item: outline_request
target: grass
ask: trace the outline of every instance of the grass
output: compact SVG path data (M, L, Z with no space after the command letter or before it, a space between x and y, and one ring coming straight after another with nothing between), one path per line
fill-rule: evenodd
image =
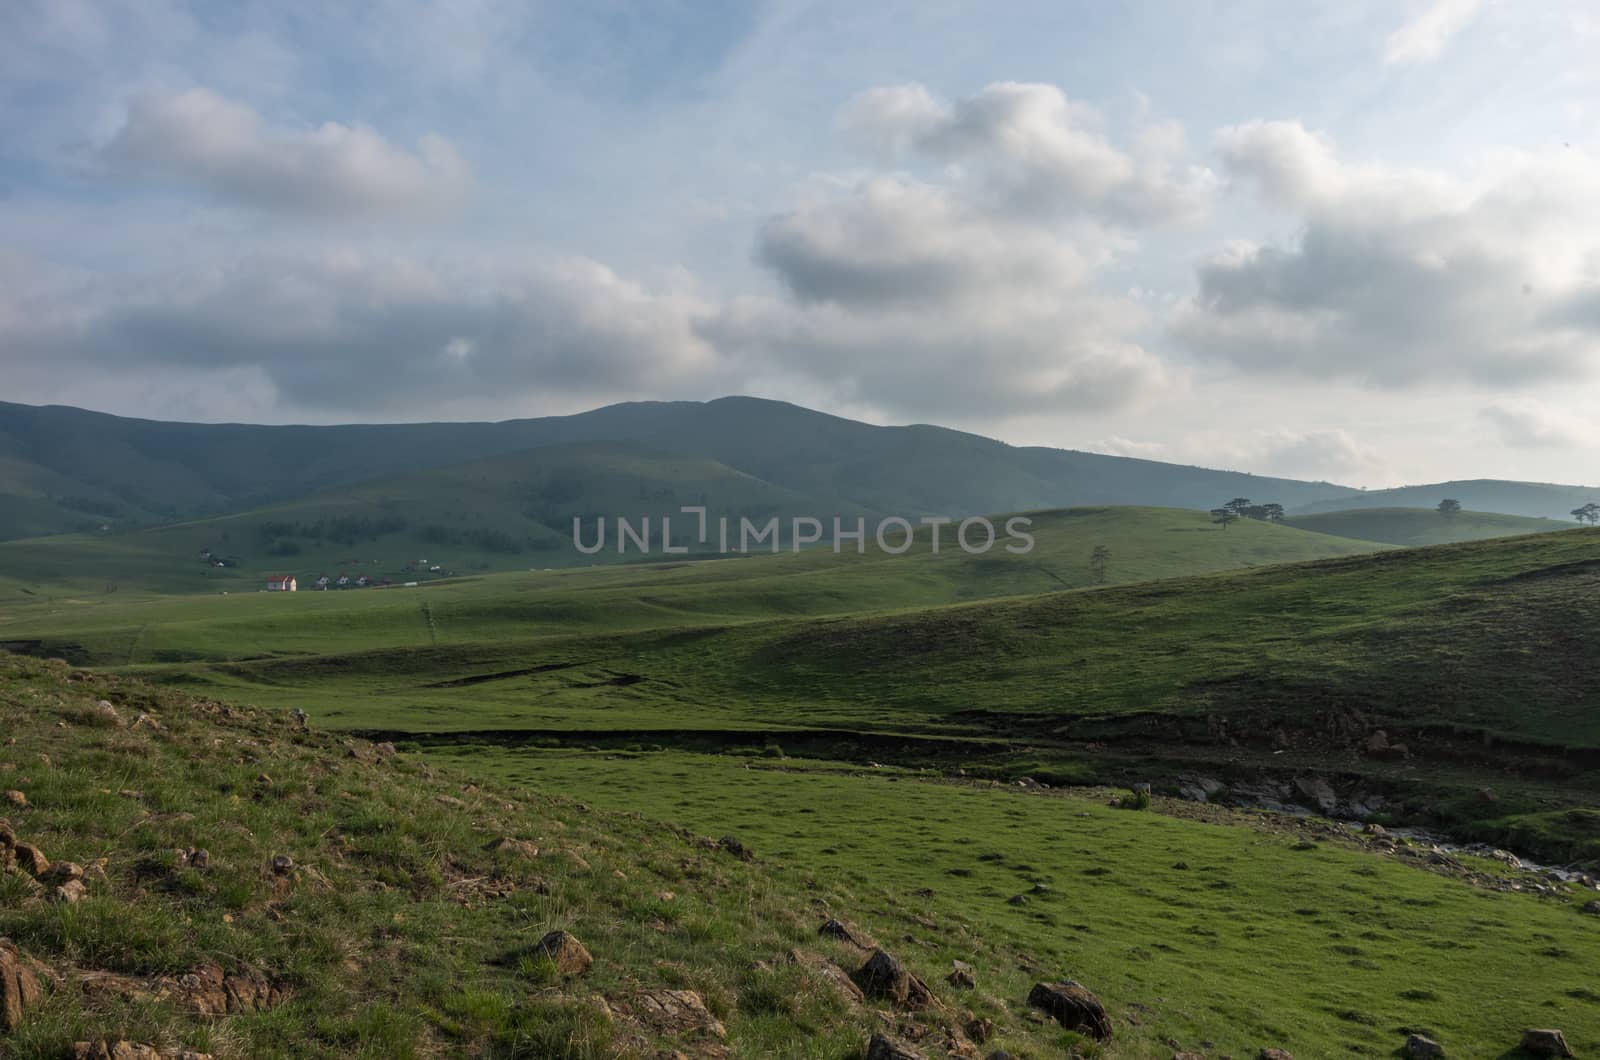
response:
M1400 797L1431 825L1561 861L1600 862L1600 829L1583 811L1600 785L1600 655L1588 649L1600 628L1598 533L1588 529L1069 591L1059 585L1088 583L1090 542L1115 541L1108 577L1148 577L1324 546L1364 547L1284 527L1246 521L1223 532L1191 512L1089 508L1039 516L1037 555L987 561L952 553L895 558L824 553L475 578L404 591L162 598L105 605L34 601L12 609L0 639L39 640L38 651L139 673L163 684L284 708L302 707L329 725L407 734L507 732L603 742L715 747L771 740L807 755L884 756L897 740L916 740L900 757L942 762L974 740L997 770L1019 765L1082 782L1118 780L1131 769L1204 769L1241 778L1299 768L1359 777ZM1370 757L1362 744L1378 728L1411 749L1408 758ZM1493 804L1474 797L1486 785L1506 794ZM1015 589L1023 595L960 601Z
M1102 577L1109 584L1371 551L1379 546L1250 521L1220 531L1203 513L1153 508L1094 508L1032 513L1035 548L1025 555L1006 554L1000 545L985 556L970 556L950 544L948 528L940 554L931 554L926 531L912 552L902 556L820 550L695 562L639 562L616 568L520 571L514 574L425 582L420 593L397 589L263 594L257 581L229 574L230 596L180 597L128 590L102 591L120 560L112 542L56 538L0 544L0 568L32 571L33 581L0 581L0 638L61 635L84 647L86 661L117 665L159 660L161 651L216 658L284 651L355 649L418 641L456 643L504 640L580 629L597 632L903 608L1089 586L1101 579L1088 562L1097 544L1112 548ZM202 567L196 546L171 549L170 561ZM439 619L431 634L418 617L420 595ZM51 572L76 567L84 571L77 582L52 581ZM56 561L38 558L55 549Z
M860 960L815 932L825 915L848 916L889 945L953 1007L949 1014L896 1015L897 1025L931 1031L974 1013L996 1021L995 1047L1025 1056L1162 1057L1181 1047L1245 1056L1270 1043L1306 1056L1391 1052L1410 1028L1424 1028L1464 1056L1509 1050L1524 1025L1560 1025L1579 1052L1600 1046L1600 1016L1584 974L1600 957L1600 931L1567 900L1481 889L1381 857L1332 831L1304 832L1242 814L1190 820L1161 799L1143 814L1110 809L1105 797L949 783L917 771L680 753L476 752L419 758L296 728L284 717L43 662L0 660L0 724L16 740L0 750L8 784L27 791L31 808L11 813L17 831L58 859L106 865L82 903L58 907L0 889L0 931L66 979L3 1045L16 1058L59 1057L76 1038L118 1034L230 1056L395 1056L616 1057L675 1047L703 1056L706 1041L659 1030L634 1018L642 990L696 990L737 1056L856 1056L879 1020L782 955L799 946L847 966ZM165 1001L120 1002L75 988L73 979L97 970L150 978L213 960L258 971L290 996L270 1010L208 1021ZM1104 1049L1027 1018L1024 1000L1032 982L1065 974L1091 985L1113 1014L1117 1038ZM564 979L530 956L530 944L551 927L573 931L596 955L588 975ZM959 993L941 981L954 957L977 968L978 990ZM534 841L537 858L484 850L500 834ZM696 837L731 833L756 852L745 862ZM276 884L267 863L279 853L295 859L290 884ZM99 697L118 704L124 724L92 722ZM202 844L211 852L207 869L188 868L177 853ZM159 716L161 728L125 724L141 712Z
M1447 517L1432 509L1414 508L1355 508L1346 510L1292 516L1286 522L1295 528L1347 538L1373 541L1408 547L1469 541L1572 529L1573 522L1487 512L1462 511Z
M874 913L898 917L938 964L966 956L967 939L1008 939L1042 967L1059 968L1132 1004L1155 1027L1151 1047L1171 1036L1191 1050L1210 1040L1217 1052L1249 1057L1266 1042L1283 1041L1297 1055L1388 1054L1401 1042L1401 1027L1427 1029L1465 1055L1490 1055L1489 1043L1515 1041L1522 1012L1570 1027L1594 1026L1600 1012L1583 1000L1583 959L1570 943L1600 943L1595 925L1573 919L1573 906L1481 891L1382 859L1321 832L1312 842L1237 815L1219 823L1111 809L1105 793L1026 792L973 782L951 783L919 771L662 752L635 754L475 747L450 757L464 769L537 787L579 791L610 807L643 805L697 829L735 832L774 862L805 866L811 875L878 898Z

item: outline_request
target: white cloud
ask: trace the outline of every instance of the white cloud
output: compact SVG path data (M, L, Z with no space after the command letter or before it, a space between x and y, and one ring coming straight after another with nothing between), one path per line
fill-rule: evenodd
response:
M331 122L300 128L271 126L251 107L225 99L202 87L176 93L142 93L129 100L126 122L101 152L109 164L200 186L223 199L271 211L318 216L354 216L427 212L456 205L467 195L471 182L469 167L449 141L435 134L422 135L413 153L392 144L374 129Z
M851 138L883 155L917 157L970 171L970 180L987 192L992 202L1031 217L1088 216L1121 226L1143 227L1191 218L1203 211L1210 188L1210 175L1202 170L1173 171L1184 142L1170 123L1149 123L1135 133L1136 152L1116 147L1103 130L1104 119L1096 108L1070 99L1054 84L997 82L967 98L948 103L937 99L920 83L877 88L859 94L843 110L839 123Z
M1191 349L1251 373L1358 381L1399 388L1426 383L1479 384L1507 387L1586 377L1600 367L1600 197L1600 160L1577 150L1495 156L1470 180L1425 171L1348 163L1338 157L1330 141L1291 122L1259 122L1221 130L1217 145L1230 178L1298 218L1298 234L1285 245L1229 244L1199 265L1199 294L1175 315L1173 333Z
M1384 62L1391 65L1424 62L1436 58L1448 43L1470 23L1483 6L1483 0L1429 0L1419 13L1389 35L1385 41Z
M841 400L913 415L1006 417L1047 409L1121 407L1169 384L1169 369L1139 341L1150 320L1136 298L1099 291L1096 275L1132 247L1137 230L1193 214L1209 188L1170 173L1183 139L1168 126L1155 124L1131 154L1111 143L1095 110L1070 101L1053 85L1001 83L952 104L940 101L918 84L862 92L841 111L839 126L880 158L933 163L930 179L879 170L765 224L758 237L757 259L778 277L788 297L741 299L705 322L702 329L721 349L830 386Z
M1523 402L1512 404L1493 404L1478 411L1481 418L1495 428L1502 443L1510 447L1521 449L1550 448L1593 448L1593 421L1587 421L1566 410L1535 402Z
M1138 458L1247 471L1270 476L1343 482L1359 481L1382 472L1385 462L1379 450L1342 429L1317 429L1302 431L1279 427L1222 432L1213 430L1188 432L1171 442L1144 441L1113 437L1092 445L1093 450ZM1272 498L1254 498L1266 502Z

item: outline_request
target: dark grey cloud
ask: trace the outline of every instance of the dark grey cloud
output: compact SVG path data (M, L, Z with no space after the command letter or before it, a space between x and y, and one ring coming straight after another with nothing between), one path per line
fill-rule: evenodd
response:
M34 298L25 320L0 300L0 339L16 358L52 359L61 371L212 373L250 371L269 382L286 406L327 411L417 407L448 399L506 400L517 395L698 395L728 385L722 359L694 330L694 319L708 310L691 295L649 292L594 263L580 260L464 266L426 266L404 259L332 255L311 257L258 257L197 272L144 281L133 289L92 286L46 303Z
M866 307L920 301L938 303L980 296L1005 296L1006 290L1075 287L1086 279L1096 259L1106 252L1108 241L1101 233L1086 232L1081 240L1066 238L1056 230L994 216L971 205L950 189L887 176L867 180L855 195L783 215L768 222L758 235L757 256L800 302L832 302Z

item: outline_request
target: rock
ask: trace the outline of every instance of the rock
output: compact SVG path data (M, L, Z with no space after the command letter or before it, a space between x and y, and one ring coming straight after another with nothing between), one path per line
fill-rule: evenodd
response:
M1386 829L1381 825L1374 822L1369 822L1364 824L1362 830L1364 834L1370 835L1376 837L1383 837L1388 834Z
M1479 801L1487 803L1495 803L1499 801L1497 794L1490 788L1485 787L1477 790L1476 797Z
M270 864L271 871L274 875L285 876L293 871L295 862L289 855L279 854L272 857Z
M50 900L59 904L75 904L87 895L87 888L81 879L69 879L54 887L49 893Z
M1411 1060L1431 1060L1445 1057L1445 1051L1441 1045L1425 1035L1414 1033L1408 1036L1403 1049L1404 1055Z
M212 1017L266 1011L288 999L288 991L270 982L263 973L247 966L233 972L225 972L219 963L210 962L188 973L175 977L165 977L157 981L154 994L158 999L171 1001L194 1015Z
M1390 750L1390 745L1385 730L1376 730L1366 739L1365 748L1368 754L1382 754Z
M907 971L899 961L882 949L877 949L852 977L867 998L887 1000L899 1006L913 1009L926 1007L936 1002L925 983Z
M1028 895L1019 893L1007 899L1007 903L1014 906L1019 906L1028 904L1030 900Z
M973 967L966 962L959 960L954 960L952 970L945 980L951 985L959 989L975 989L977 984Z
M438 803L455 808L463 808L467 805L463 800L457 797L449 795L439 795L434 799Z
M1323 777L1298 777L1294 782L1296 790L1312 805L1326 815L1334 812L1338 804L1338 798L1331 786Z
M1145 794L1147 795L1152 793L1152 785L1148 782L1139 782L1131 785L1131 791L1135 794Z
M29 804L26 795L22 791L16 790L7 790L4 794L4 798L5 802L12 806L19 808L26 808Z
M1068 1029L1078 1031L1102 1042L1112 1038L1112 1027L1108 1014L1099 999L1083 986L1071 980L1065 980L1054 984L1041 982L1034 986L1028 998L1029 1005L1044 1011Z
M152 1046L123 1039L113 1040L107 1039L93 1042L78 1042L74 1044L73 1060L212 1060L212 1054L189 1050L161 1051Z
M753 852L736 838L730 835L726 835L719 839L717 845L723 850L742 860L747 861L753 860Z
M829 918L818 928L818 935L834 938L863 951L868 952L878 949L878 944L872 936L852 923L836 918Z
M39 1004L43 996L38 977L30 962L19 953L8 941L0 940L0 1031L10 1032L20 1026L27 1011Z
M531 841L502 836L490 842L483 848L487 851L497 854L527 858L537 858L539 854L539 847Z
M994 1036L995 1028L995 1023L990 1017L974 1017L968 1020L964 1028L967 1035L971 1040L979 1044L983 1044Z
M9 850L14 848L17 842L16 833L8 820L0 818L0 849Z
M37 878L49 872L50 862L39 847L29 843L17 842L14 846L13 851L17 866Z
M204 848L190 848L186 854L186 860L189 866L197 870L203 871L209 868L210 855L208 850Z
M899 961L882 949L876 949L853 977L867 998L892 1000L895 1004L905 1004L909 994L909 975Z
M154 1047L147 1044L135 1043L124 1039L114 1040L93 1041L95 1042L81 1041L73 1045L73 1060L162 1060L162 1054Z
M792 948L785 957L790 964L797 964L808 969L831 988L845 1001L850 1004L858 1004L864 1001L864 996L862 991L845 971L819 954Z
M628 1012L660 1033L665 1032L723 1039L727 1036L725 1028L707 1009L700 994L688 990L660 989L644 991L634 997L627 1006Z
M880 1032L874 1034L869 1041L864 1060L924 1060L924 1055L907 1045Z
M570 868L576 871L582 872L590 870L591 866L589 862L576 852L569 850L556 851L555 853L565 858Z
M76 863L70 862L59 862L54 864L45 872L38 877L42 882L56 884L83 879L85 875L84 869Z
M1257 1053L1257 1060L1294 1060L1293 1056L1285 1050L1272 1047L1264 1047Z
M296 707L290 712L291 718L296 727L303 729L307 727L309 718L308 713L301 708Z
M574 935L562 930L554 930L542 937L535 947L535 952L549 957L560 975L575 976L587 973L593 962L592 955Z
M1561 1030L1556 1029L1527 1029L1522 1033L1521 1048L1526 1052L1537 1057L1548 1057L1569 1058L1574 1056Z

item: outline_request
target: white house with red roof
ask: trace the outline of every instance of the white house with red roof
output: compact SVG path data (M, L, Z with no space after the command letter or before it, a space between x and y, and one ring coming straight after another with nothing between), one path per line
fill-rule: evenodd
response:
M283 591L292 592L297 591L297 579L292 575L282 574L284 575L269 575L266 580L266 591Z

